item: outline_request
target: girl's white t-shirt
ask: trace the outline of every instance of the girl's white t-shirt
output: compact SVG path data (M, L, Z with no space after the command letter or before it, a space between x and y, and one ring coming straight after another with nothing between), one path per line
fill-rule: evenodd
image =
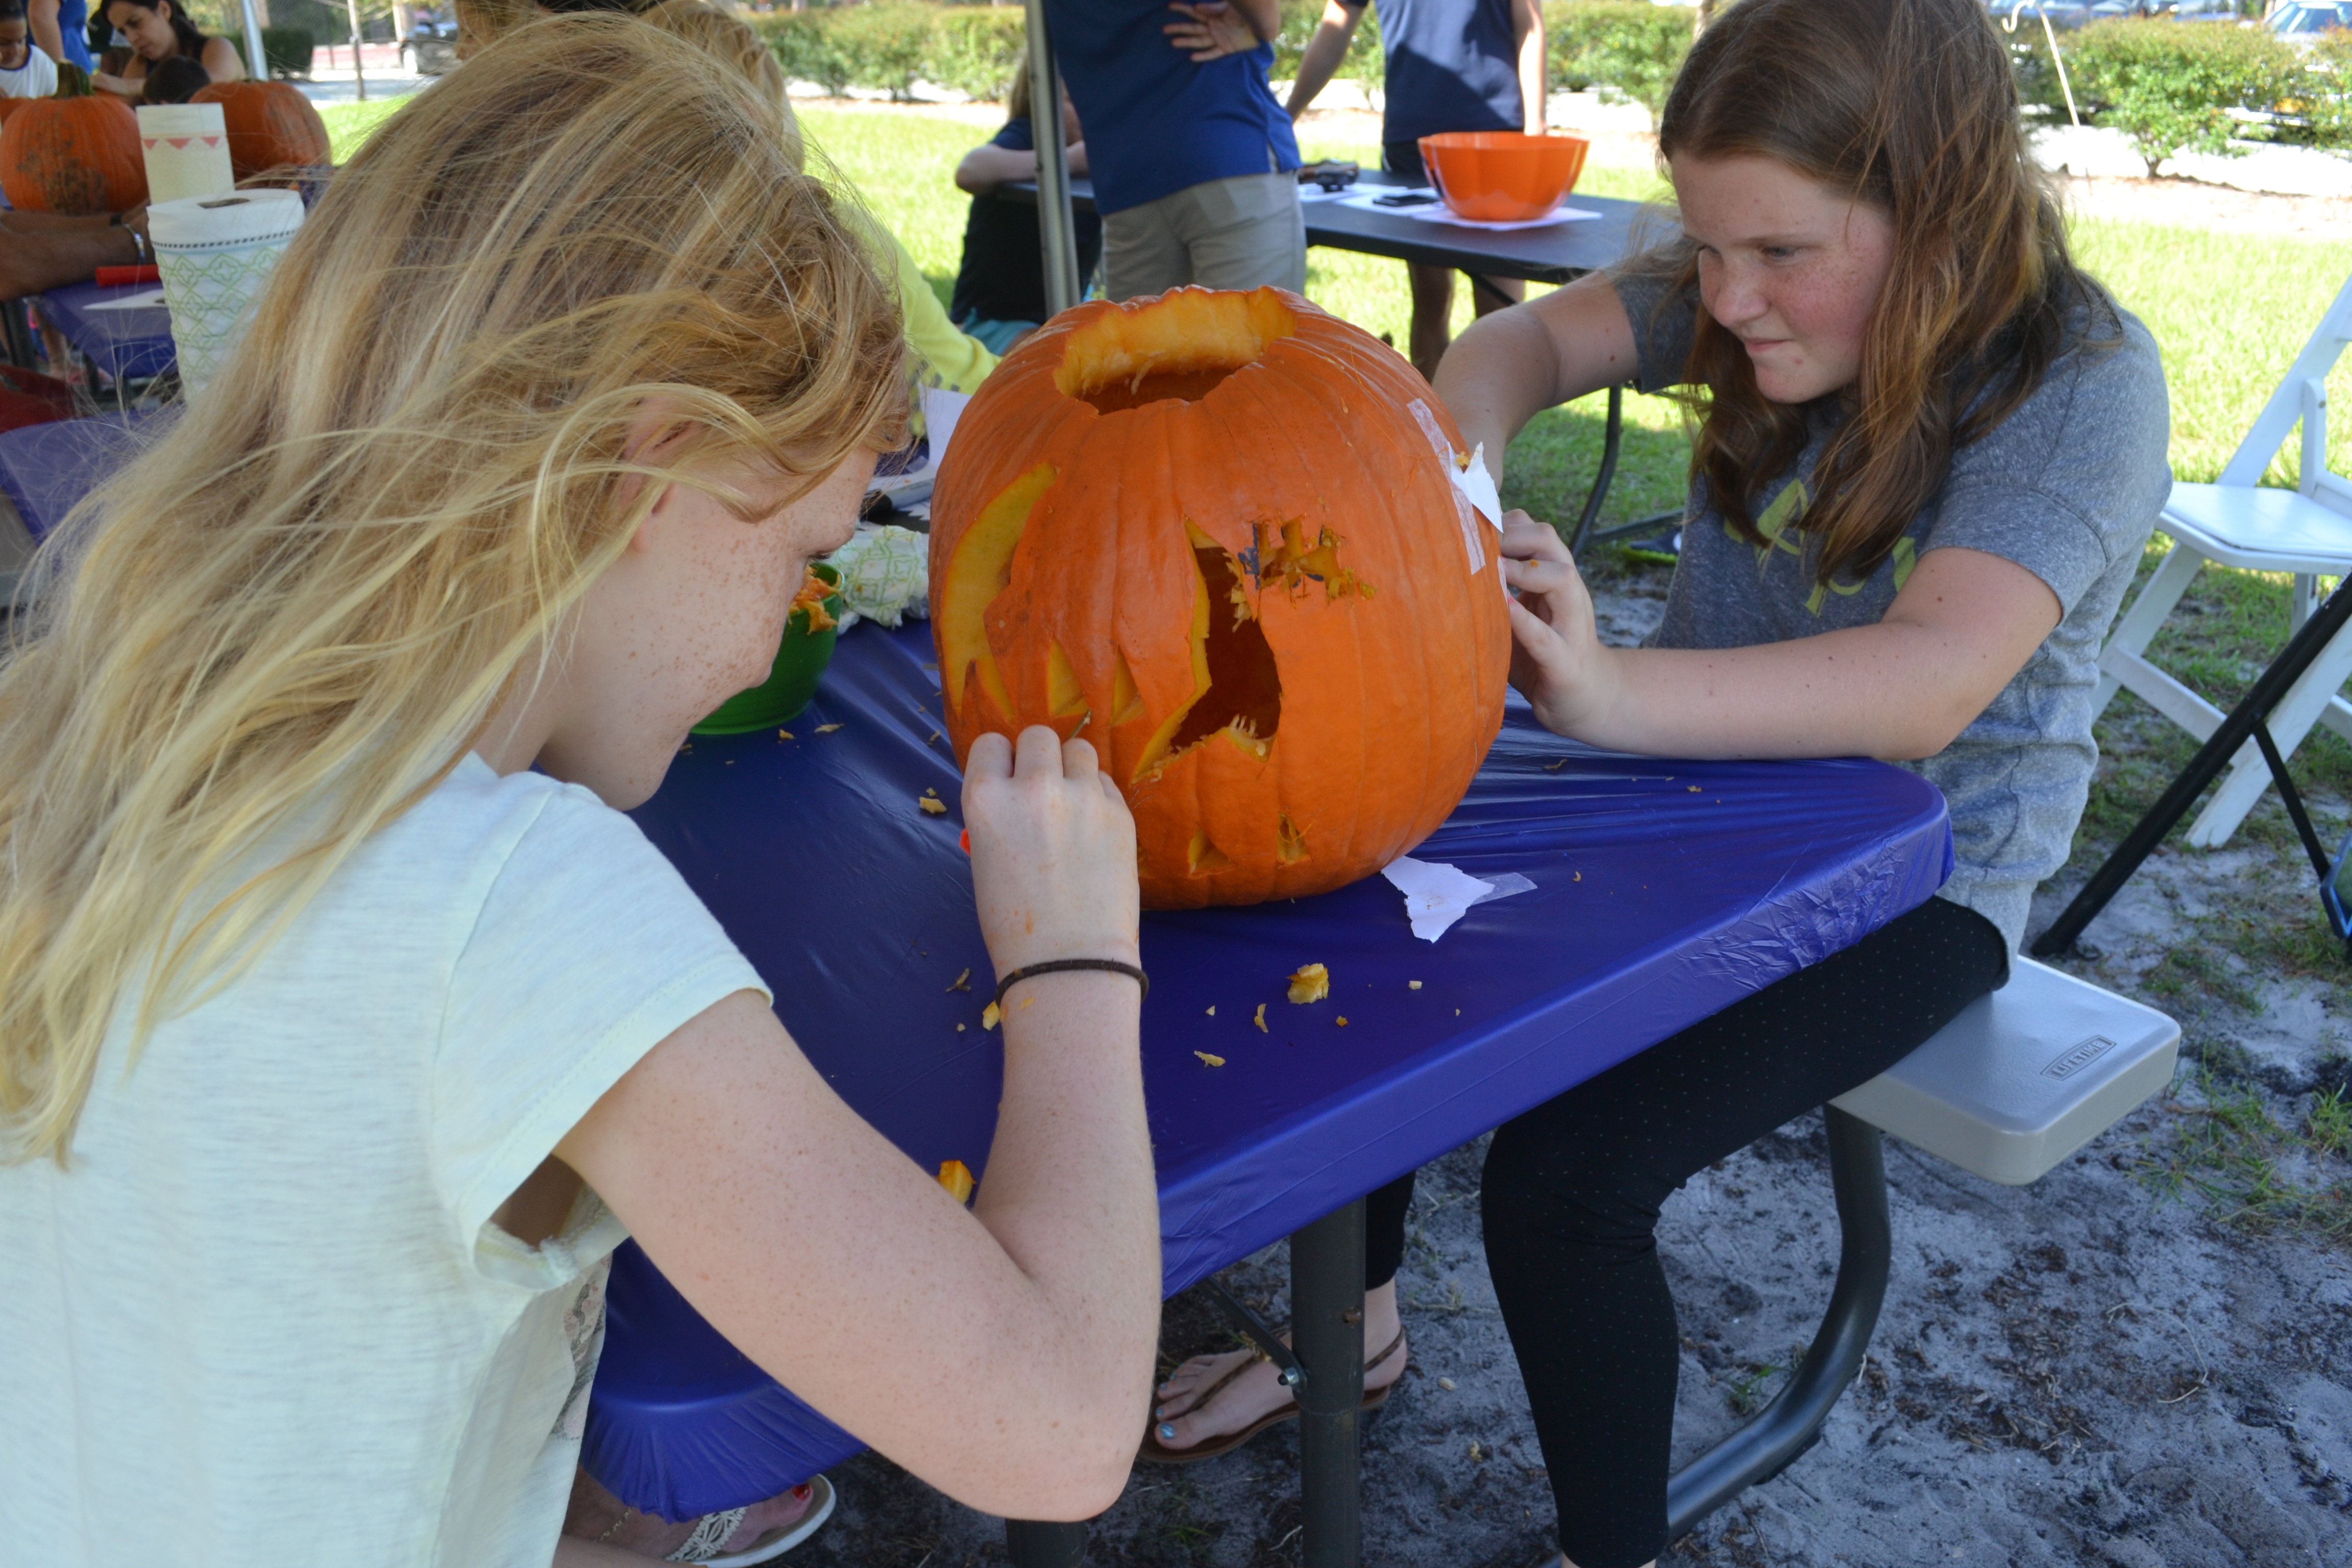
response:
M547 1568L565 1508L602 1323L602 1277L622 1227L593 1194L581 1199L561 1237L529 1249L494 1226L490 1216L610 1086L668 1034L732 992L766 988L706 910L630 821L583 790L528 773L503 778L471 756L418 805L373 837L240 981L157 1029L128 1073L119 1018L63 1171L49 1160L0 1167L0 1563L193 1568L309 1563Z
M37 46L29 46L25 65L16 68L0 67L0 97L26 99L53 97L58 85L56 64Z

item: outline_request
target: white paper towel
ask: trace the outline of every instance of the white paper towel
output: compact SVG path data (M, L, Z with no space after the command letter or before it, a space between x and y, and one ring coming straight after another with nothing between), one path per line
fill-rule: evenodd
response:
M216 103L139 106L136 111L151 204L227 195L236 188L222 106Z
M149 207L149 231L169 307L181 380L185 395L194 398L214 375L244 333L271 272L302 223L304 210L299 193L259 189L220 197L179 199Z

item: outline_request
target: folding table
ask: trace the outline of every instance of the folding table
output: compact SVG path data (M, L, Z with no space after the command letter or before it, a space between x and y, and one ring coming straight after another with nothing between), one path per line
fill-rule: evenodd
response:
M161 303L130 309L93 308L157 291L154 284L105 288L90 281L54 289L38 297L44 313L57 325L73 349L119 384L150 379L175 368L176 352L167 310Z
M1171 1294L1291 1234L1308 1563L1353 1563L1358 1551L1356 1413L1361 1377L1362 1194L1884 924L1928 898L1948 874L1951 847L1942 798L1916 775L1865 761L1701 764L1600 754L1543 732L1517 702L1462 806L1416 854L1485 877L1517 871L1534 890L1476 906L1434 946L1412 936L1400 895L1378 876L1313 900L1146 916L1141 945L1154 984L1141 1020L1146 1086L1160 1184L1164 1290ZM959 835L959 775L942 728L928 626L859 627L844 637L813 709L779 733L694 740L637 818L777 992L777 1011L810 1058L853 1106L929 1173L950 1158L982 1170L1000 1089L1000 1039L979 1021L992 982ZM733 1352L630 1247L614 1261L606 1348L591 1402L584 1464L625 1502L677 1519L781 1491L861 1447ZM1883 1182L1869 1222L1876 1134L1838 1177L1849 1257L1874 1253L1882 1286L1886 1247ZM1075 1563L1085 1527L1013 1523L1009 1531L1018 1563ZM1329 967L1331 1000L1298 1007L1285 1000L1285 976L1307 962ZM917 805L929 789L950 806L935 816ZM1726 1458L1706 1484L1748 1471Z
M148 410L54 422L0 433L0 491L16 508L34 542L43 540L86 494L134 449L134 439L142 431L159 436L174 414L170 410Z

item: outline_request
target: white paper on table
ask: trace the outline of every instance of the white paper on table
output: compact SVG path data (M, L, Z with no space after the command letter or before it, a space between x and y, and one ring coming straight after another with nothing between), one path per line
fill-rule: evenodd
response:
M167 308L164 291L159 287L133 295L94 302L82 308L91 311Z
M1423 221L1480 230L1505 231L1550 226L1577 221L1596 220L1602 216L1601 213L1563 206L1535 219L1507 221L1473 220L1459 216L1442 204L1433 206L1417 206L1403 210L1402 216Z
M919 499L899 506L894 499L894 506L912 515L928 516L927 499L964 408L971 400L970 395L945 389L925 387L921 393L927 444L925 462L919 468L877 479L871 491L894 498L919 484Z
M1433 943L1475 905L1532 889L1535 885L1523 876L1508 872L1489 880L1475 878L1450 864L1422 861L1402 856L1383 869L1382 876L1402 892L1414 936Z

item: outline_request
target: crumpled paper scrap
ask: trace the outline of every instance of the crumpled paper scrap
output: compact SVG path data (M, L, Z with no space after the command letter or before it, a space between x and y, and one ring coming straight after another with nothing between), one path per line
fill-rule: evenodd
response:
M1383 869L1382 876L1402 892L1414 935L1433 943L1475 904L1534 889L1535 883L1517 873L1504 873L1486 880L1474 877L1449 864L1422 861L1402 856Z
M1450 469L1450 476L1455 487L1470 503L1473 509L1500 531L1502 511L1496 482L1485 461L1483 441L1475 448L1466 460L1458 459Z
M928 574L929 542L926 536L896 525L862 526L851 540L826 560L841 574L840 592L848 612L839 621L845 631L859 618L870 618L886 626L898 627L908 614L925 617L928 613Z

